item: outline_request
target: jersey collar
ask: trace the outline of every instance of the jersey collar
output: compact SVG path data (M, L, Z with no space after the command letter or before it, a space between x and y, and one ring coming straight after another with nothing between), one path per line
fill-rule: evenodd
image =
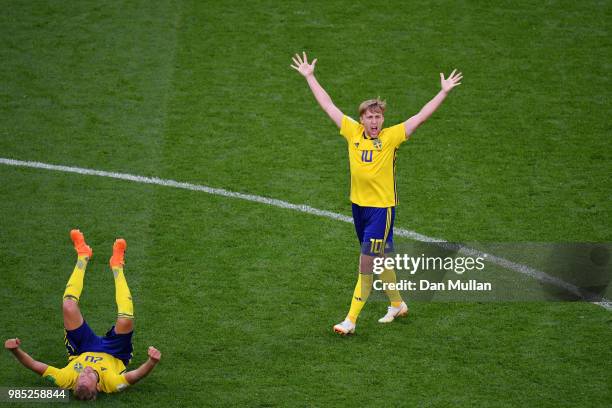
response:
M362 134L363 138L368 140L372 140L380 138L378 136L376 137L369 137L365 131L365 129Z

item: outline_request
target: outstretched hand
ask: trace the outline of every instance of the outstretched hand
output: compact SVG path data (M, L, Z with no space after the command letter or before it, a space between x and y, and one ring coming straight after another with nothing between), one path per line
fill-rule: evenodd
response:
M159 362L159 361L161 357L161 352L154 347L152 346L151 345L148 349L148 356L151 361L155 363Z
M448 93L449 92L455 87L461 84L461 82L460 82L463 77L461 72L456 73L456 69L452 71L452 72L447 79L445 79L443 73L440 73L441 82L441 86L443 91Z
M17 349L20 345L21 343L20 339L16 338L12 338L14 339L7 339L5 342L5 348L9 350L13 350Z
M302 57L296 53L292 59L294 64L290 66L295 69L302 75L305 77L307 77L313 74L317 60L315 57L311 64L308 63L307 56L304 51Z

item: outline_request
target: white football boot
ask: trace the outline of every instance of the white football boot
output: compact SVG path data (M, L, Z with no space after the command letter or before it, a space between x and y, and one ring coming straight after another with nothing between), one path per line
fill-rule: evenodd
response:
M350 319L346 318L342 323L336 324L333 328L334 332L335 332L342 335L354 334L355 330L356 324L351 321Z
M389 306L386 315L378 320L379 323L388 323L392 322L395 318L408 315L408 308L405 302L401 302L400 307L395 307Z

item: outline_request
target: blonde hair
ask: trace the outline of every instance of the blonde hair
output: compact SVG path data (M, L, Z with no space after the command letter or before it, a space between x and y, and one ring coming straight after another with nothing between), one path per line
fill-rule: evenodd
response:
M369 110L369 111L384 113L386 106L386 101L381 100L380 98L373 99L367 100L361 103L359 107L359 116L361 116Z
M85 386L76 386L73 392L74 396L77 400L90 401L92 401L96 399L97 395L97 388L96 388L92 390L88 388Z

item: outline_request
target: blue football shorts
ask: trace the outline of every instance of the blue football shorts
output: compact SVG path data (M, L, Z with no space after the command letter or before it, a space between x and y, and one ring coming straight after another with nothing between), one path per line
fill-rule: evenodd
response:
M380 208L376 207L363 207L353 203L352 206L352 213L357 236L361 246L361 253L366 255L375 256L379 256L388 253L393 252L393 229L395 214L395 207Z
M72 330L65 330L65 343L69 356L77 356L86 352L101 352L109 354L123 361L126 368L132 357L133 350L132 341L133 331L125 334L117 334L114 326L102 337L95 334L85 320L79 328Z

